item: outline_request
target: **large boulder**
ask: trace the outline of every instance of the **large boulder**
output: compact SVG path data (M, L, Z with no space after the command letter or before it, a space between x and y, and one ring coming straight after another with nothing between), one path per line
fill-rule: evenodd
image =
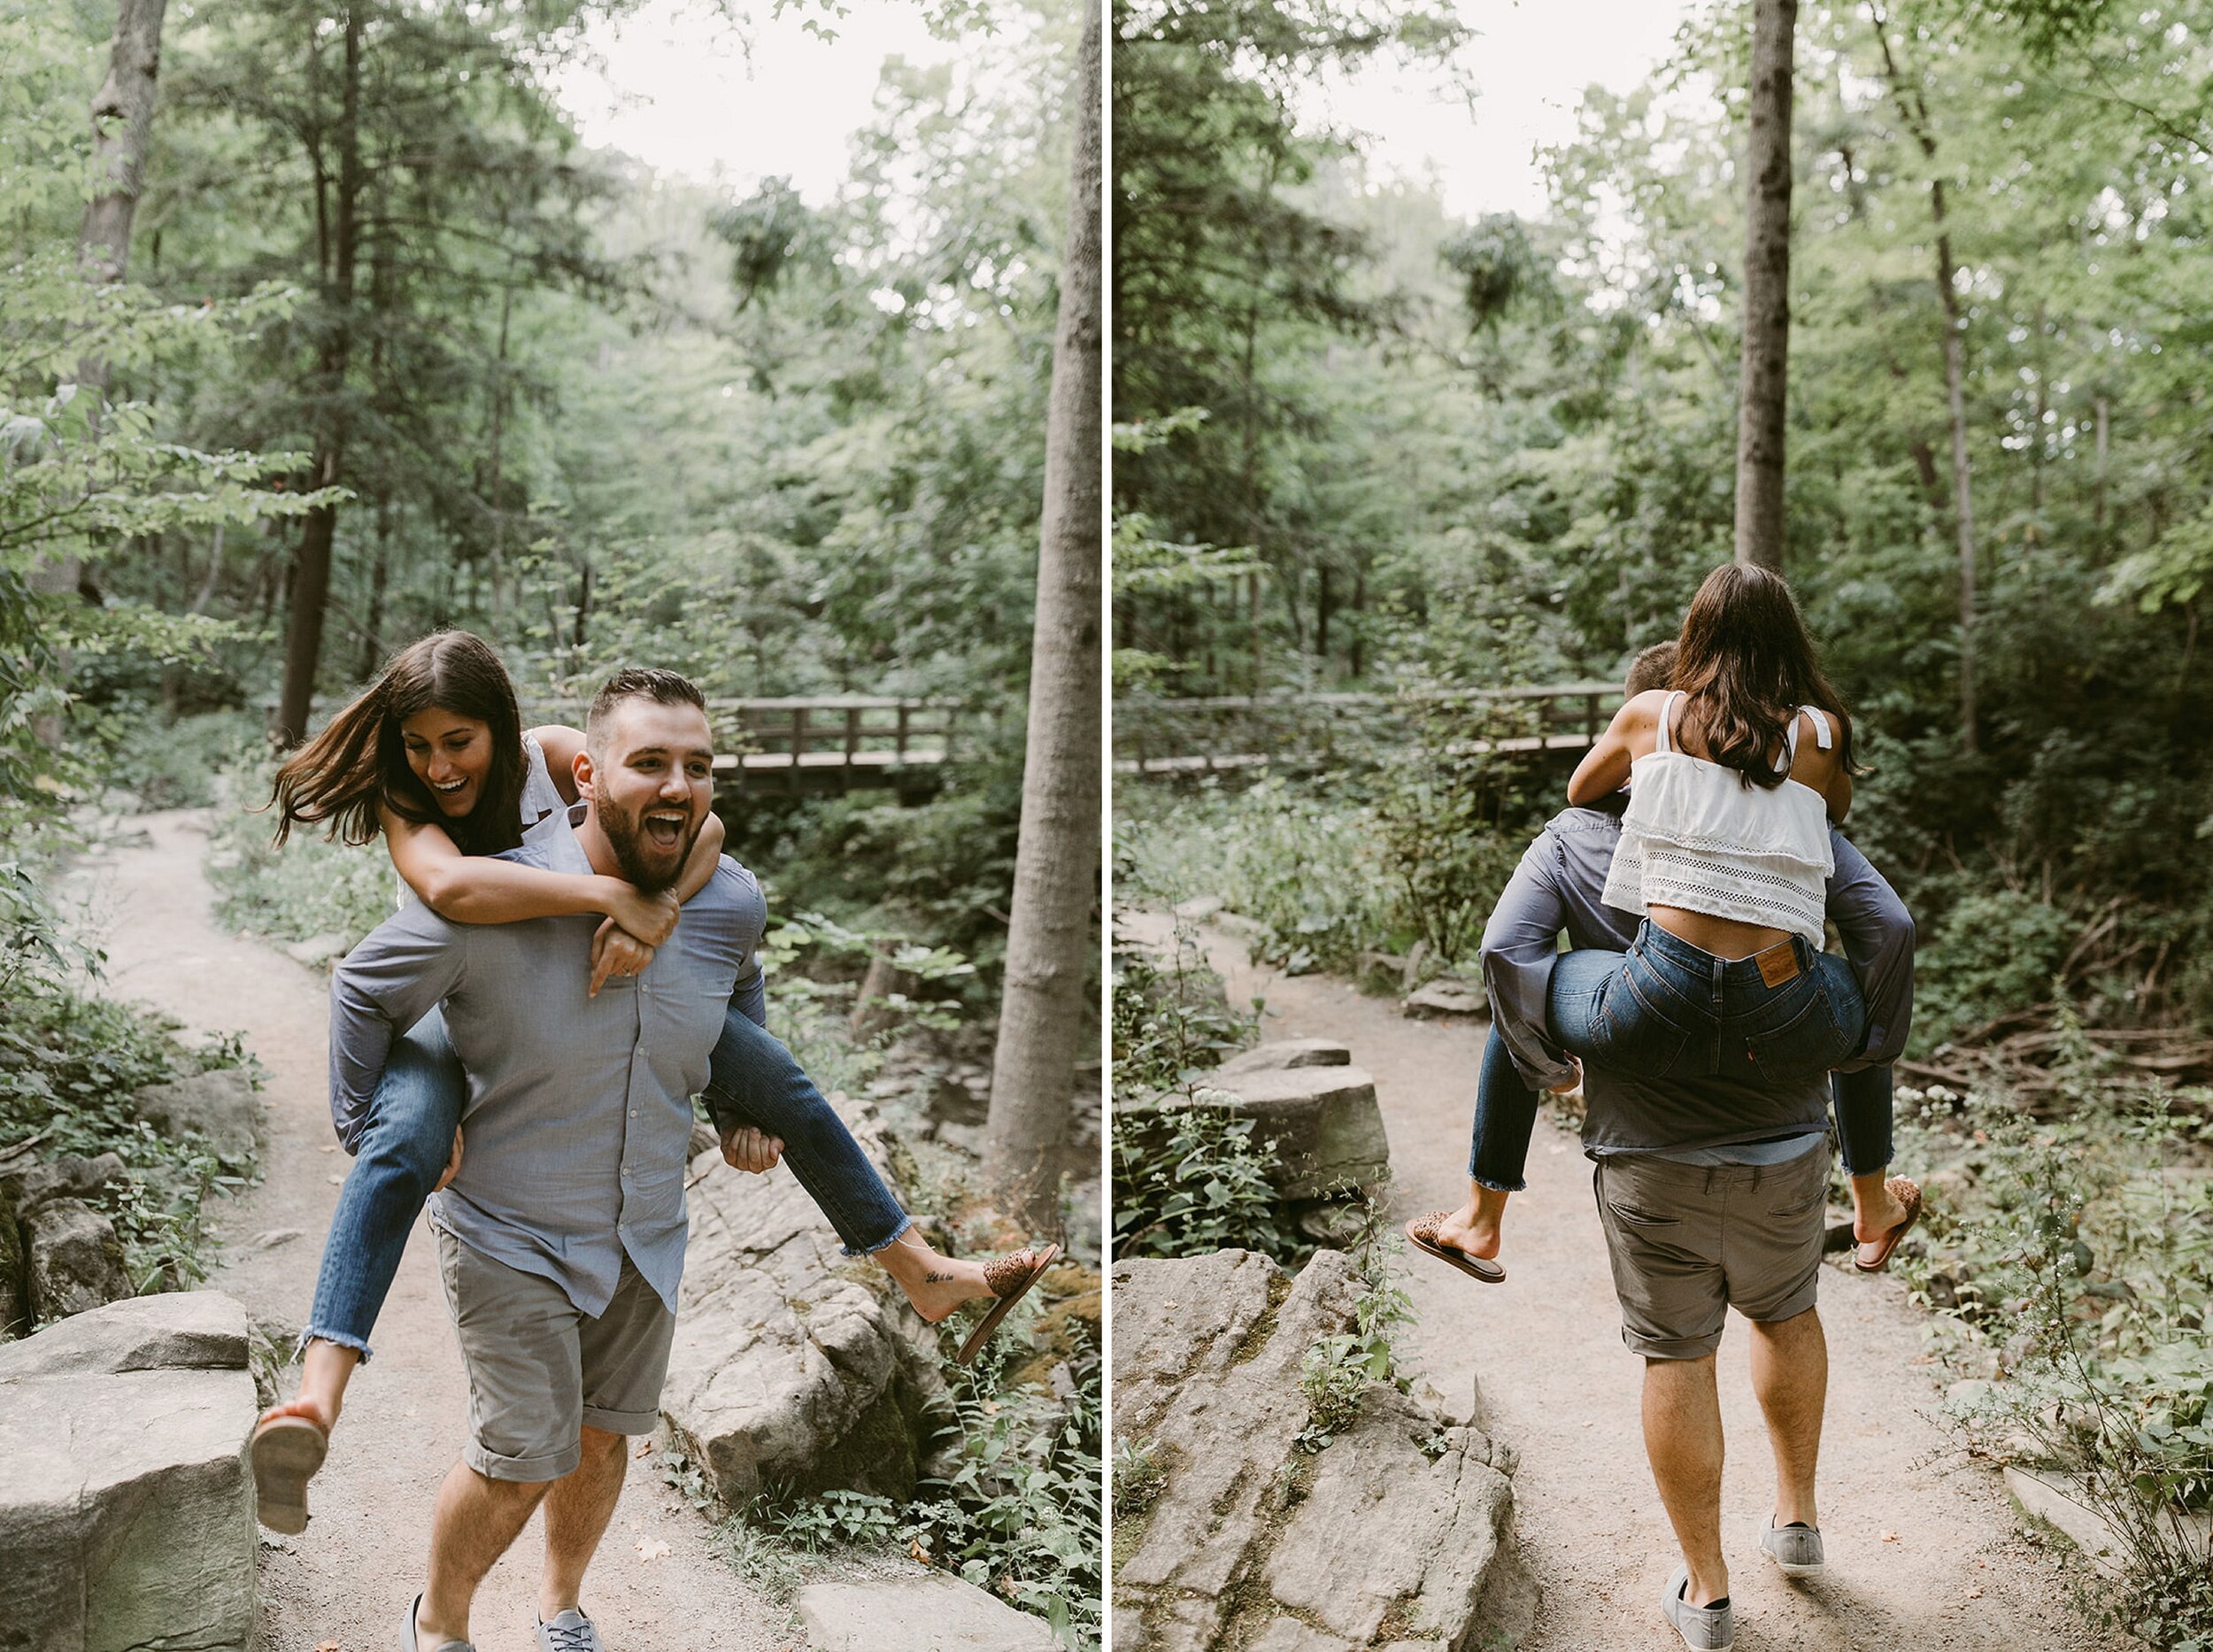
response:
M51 1198L31 1211L22 1223L31 1311L39 1321L58 1319L131 1296L133 1290L120 1241L110 1219L76 1198Z
M798 1592L796 1605L810 1646L817 1652L1059 1652L1060 1642L1045 1620L1008 1606L990 1593L942 1571L810 1585Z
M251 1159L266 1135L266 1111L245 1071L231 1069L204 1073L172 1083L144 1086L133 1094L135 1112L164 1134L178 1139L193 1131L204 1136L220 1160L239 1164Z
M1116 1111L1130 1116L1162 1108L1218 1107L1256 1120L1255 1139L1274 1144L1268 1156L1269 1181L1286 1200L1315 1199L1381 1185L1389 1176L1388 1143L1371 1076L1349 1062L1349 1051L1325 1039L1264 1044L1235 1056L1191 1092L1122 1103Z
M1231 1077L1252 1073L1280 1071L1310 1068L1343 1068L1351 1066L1350 1047L1338 1041L1322 1038L1270 1040L1233 1055L1218 1068L1217 1077Z
M31 1314L25 1254L15 1196L4 1185L0 1185L0 1338L11 1337L28 1328Z
M718 1151L693 1160L688 1248L676 1334L661 1404L666 1420L690 1443L724 1501L741 1506L771 1480L801 1493L843 1487L904 1498L917 1477L917 1440L929 1432L921 1413L945 1390L936 1370L934 1335L867 1262L843 1256L837 1235L786 1166L758 1177L723 1166ZM833 1098L871 1162L890 1179L889 1144L873 1108Z
M19 1213L26 1213L48 1200L60 1197L90 1198L127 1180L127 1170L121 1157L111 1151L89 1158L68 1154L0 1172L0 1188L13 1197Z
M238 1301L217 1293L143 1297L89 1311L0 1350L0 1549L10 1560L7 1607L0 1611L0 1652L132 1652L158 1646L204 1652L248 1652L254 1625L255 1542L252 1489L243 1449L257 1410L254 1382L245 1368L247 1315Z
M1515 1644L1532 1622L1537 1594L1515 1551L1510 1455L1475 1428L1455 1424L1429 1403L1379 1384L1368 1389L1356 1418L1314 1452L1299 1440L1310 1420L1299 1378L1303 1355L1321 1339L1353 1331L1361 1281L1343 1253L1320 1251L1294 1281L1259 1254L1230 1250L1187 1260L1122 1262L1114 1267L1114 1434L1119 1446L1151 1460L1160 1478L1147 1506L1116 1519L1115 1652L1202 1652L1223 1645L1265 1645L1278 1652L1342 1652L1377 1643L1459 1652Z

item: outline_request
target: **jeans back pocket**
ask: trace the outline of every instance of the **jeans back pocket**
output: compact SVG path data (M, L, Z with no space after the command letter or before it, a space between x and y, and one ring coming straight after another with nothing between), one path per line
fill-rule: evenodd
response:
M1779 1024L1762 1031L1745 1034L1743 1042L1751 1065L1763 1081L1775 1084L1790 1084L1824 1074L1855 1052L1858 1030L1844 1028L1824 986L1815 977L1803 1005Z

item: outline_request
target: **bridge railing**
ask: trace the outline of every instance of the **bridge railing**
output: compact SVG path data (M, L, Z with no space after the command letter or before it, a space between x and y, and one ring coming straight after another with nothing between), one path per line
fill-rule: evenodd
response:
M1290 767L1328 768L1384 761L1418 744L1424 722L1443 729L1452 747L1471 751L1585 749L1607 726L1623 698L1618 683L1584 682L1539 686L1408 691L1398 694L1351 692L1177 698L1132 696L1114 702L1113 745L1119 772L1164 775L1241 769L1267 762Z

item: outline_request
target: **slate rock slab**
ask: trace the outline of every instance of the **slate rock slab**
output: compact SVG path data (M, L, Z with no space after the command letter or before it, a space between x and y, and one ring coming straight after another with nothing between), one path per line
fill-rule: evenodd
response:
M232 1068L202 1074L168 1084L144 1086L133 1094L135 1113L173 1139L196 1131L206 1137L220 1158L236 1164L251 1159L266 1136L266 1112L245 1072Z
M0 1643L5 1652L132 1652L147 1648L193 1648L193 1652L248 1652L254 1625L255 1544L251 1483L243 1448L258 1409L253 1381L243 1366L247 1317L239 1302L214 1292L140 1299L91 1311L0 1350L0 1549L10 1562ZM173 1357L194 1363L173 1368L154 1363Z
M1481 1016L1488 1013L1487 993L1481 982L1447 977L1431 981L1407 995L1401 1004L1402 1015L1419 1019Z
M1369 1388L1357 1419L1316 1454L1297 1445L1308 1417L1298 1378L1301 1358L1316 1339L1353 1329L1360 1282L1349 1257L1322 1250L1293 1281L1260 1254L1230 1250L1189 1260L1121 1262L1114 1267L1114 1438L1140 1446L1166 1471L1163 1486L1146 1509L1117 1524L1116 1652L1211 1652L1219 1647L1266 1644L1278 1652L1333 1652L1353 1646L1392 1645L1461 1652L1515 1643L1533 1620L1537 1593L1515 1550L1510 1455L1476 1428L1454 1425L1431 1405L1380 1385Z
M1314 1067L1347 1067L1352 1064L1349 1046L1332 1039L1317 1038L1267 1041L1232 1056L1217 1069L1217 1077L1234 1077L1250 1073L1288 1070Z
M934 1336L873 1263L843 1255L838 1237L786 1166L759 1177L722 1164L718 1148L692 1161L688 1251L675 1338L661 1406L666 1419L690 1445L724 1501L740 1507L772 1479L802 1493L842 1487L903 1498L912 1492L917 1474L917 1440L929 1433L921 1411L944 1388L936 1369ZM833 1101L878 1170L890 1179L891 1149L874 1108L837 1096Z
M796 1606L813 1652L1058 1652L1060 1643L1045 1620L1012 1607L983 1590L944 1572L811 1586L799 1590Z

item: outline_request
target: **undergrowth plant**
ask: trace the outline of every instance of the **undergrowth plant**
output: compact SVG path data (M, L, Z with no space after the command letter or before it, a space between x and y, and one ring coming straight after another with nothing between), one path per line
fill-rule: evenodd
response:
M1409 1385L1398 1366L1397 1332L1415 1319L1411 1299L1397 1279L1398 1243L1381 1219L1381 1208L1372 1198L1364 1201L1362 1227L1350 1251L1360 1279L1353 1330L1318 1339L1306 1350L1301 1361L1300 1386L1308 1406L1308 1418L1294 1442L1301 1452L1318 1453L1356 1419L1369 1387L1379 1383L1403 1390Z
M2001 1092L1900 1092L1921 1105L1919 1120L1901 1131L1902 1155L1932 1186L1927 1240L1905 1259L1904 1272L1924 1301L1967 1327L1995 1381L1963 1420L2033 1466L2066 1475L2110 1528L2127 1573L2117 1594L2090 1600L2093 1610L2159 1648L2213 1652L2213 1552L2184 1517L2213 1509L2213 1367L2206 1355L2213 1281L2213 1176L2206 1162L2209 1096L2117 1080L2062 1003L2061 1117L2032 1121Z

